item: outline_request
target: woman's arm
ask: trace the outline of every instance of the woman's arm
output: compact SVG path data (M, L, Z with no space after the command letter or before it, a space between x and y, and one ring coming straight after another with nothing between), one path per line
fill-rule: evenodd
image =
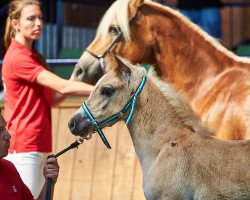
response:
M56 106L61 103L64 99L66 99L68 95L64 95L54 91L52 93L52 106Z
M54 101L52 102L60 100L60 98L64 98L67 95L89 95L91 91L93 88L93 86L83 82L79 82L71 80L66 80L58 76L47 70L44 70L40 73L39 73L36 79L36 82L41 85L48 87L55 91L55 97L58 97L52 100Z
M36 79L37 83L39 83L39 84L50 88L59 93L63 95L70 95L68 94L75 95L82 95L89 94L93 88L93 86L86 83L74 81L72 80L66 80L58 76L47 70L44 70L40 73L39 73Z

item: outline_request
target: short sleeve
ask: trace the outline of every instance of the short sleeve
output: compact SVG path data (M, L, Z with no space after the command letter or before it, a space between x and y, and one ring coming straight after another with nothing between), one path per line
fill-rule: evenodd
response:
M21 196L22 198L20 199L30 200L34 200L33 196L30 190L29 189L22 180L20 175L14 166L13 164L13 170L11 171L15 171L17 180L19 182L21 189Z
M30 191L26 185L22 182L23 183L22 188L22 199L25 200L34 200L32 193Z
M12 167L12 172L15 172L16 174L16 178L20 185L21 189L21 195L23 200L34 200L33 196L30 190L29 189L22 180L20 175L14 166L13 163L10 163L11 169Z
M38 75L38 74L44 70L45 70L41 64L33 57L26 54L19 53L21 54L16 55L12 62L12 71L15 78L20 79L33 83Z
M24 183L21 178L21 177L13 163L12 163L9 161L4 159L0 159L0 172L2 180L8 180L8 184L11 186L11 190L5 189L4 194L1 193L0 198L2 200L1 195L5 195L6 198L3 199L13 199L8 197L11 197L9 196L13 190L12 188L14 188L16 190L17 194L16 194L18 198L14 198L16 199L20 199L20 196L22 200L32 200L34 199L32 194L28 188ZM1 174L2 173L4 174Z

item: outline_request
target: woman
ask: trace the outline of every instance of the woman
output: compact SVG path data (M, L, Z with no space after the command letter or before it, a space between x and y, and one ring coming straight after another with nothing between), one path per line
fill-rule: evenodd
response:
M39 39L43 26L42 14L41 9L41 5L39 0L14 0L9 3L9 11L6 26L5 37L4 37L7 50L3 61L2 72L4 87L4 98L5 116L7 123L7 129L10 133L12 137L9 152L7 159L13 162L25 183L29 187L35 199L37 198L44 184L44 179L42 171L48 153L52 151L51 110L51 106L61 101L69 94L80 95L89 94L92 86L84 83L67 80L62 79L49 71L45 60L34 48L34 41Z

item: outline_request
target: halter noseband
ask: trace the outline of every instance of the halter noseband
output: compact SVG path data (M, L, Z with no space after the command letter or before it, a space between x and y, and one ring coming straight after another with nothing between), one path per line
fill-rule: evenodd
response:
M85 103L85 101L82 105L83 110L90 120L95 130L97 131L103 142L106 146L107 148L111 149L111 147L101 129L106 124L111 123L111 125L110 126L114 124L119 121L126 112L130 109L130 111L127 118L125 122L125 124L129 124L133 116L135 110L135 106L137 99L143 88L146 82L147 77L144 75L140 84L131 98L126 104L120 112L109 117L99 122L97 121L96 120L90 111Z
M106 55L113 47L123 36L123 34L124 33L120 32L119 33L116 38L115 38L104 52L102 55L98 55L92 52L87 49L85 49L85 51L92 55L94 57L98 60L101 67L104 72L106 66L104 60L104 58ZM139 10L143 4L142 4L140 5L139 5L137 10L134 16L129 20L129 24L131 24L134 20L136 17Z

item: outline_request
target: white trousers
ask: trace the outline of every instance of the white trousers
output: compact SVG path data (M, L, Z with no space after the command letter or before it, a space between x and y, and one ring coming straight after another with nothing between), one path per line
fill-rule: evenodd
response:
M15 153L15 152L12 154L8 154L5 158L13 163L17 169L23 181L27 186L30 190L33 195L34 199L37 199L42 189L45 182L45 179L43 175L43 168L48 155L47 153L35 152Z

